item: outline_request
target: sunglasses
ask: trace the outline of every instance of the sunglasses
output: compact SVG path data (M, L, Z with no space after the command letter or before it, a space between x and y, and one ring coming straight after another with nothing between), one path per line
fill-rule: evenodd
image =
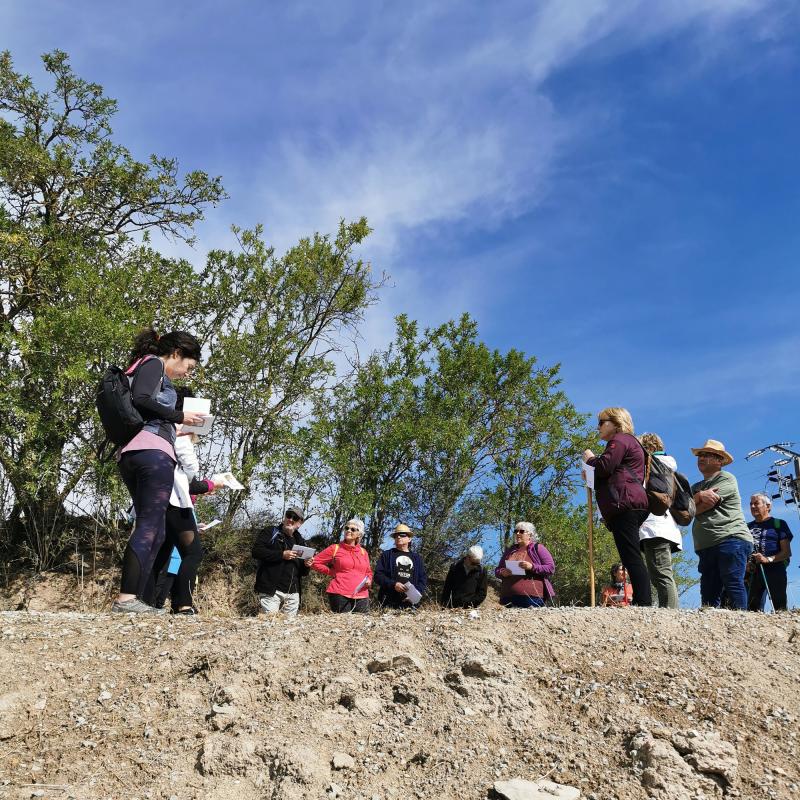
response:
M349 526L344 528L344 530L348 532L354 532L359 533L360 531L357 527Z
M302 522L302 518L301 518L296 515L292 513L286 513L285 518L293 522Z
M410 538L410 534L406 533L395 533L394 536L396 538Z
M514 534L524 534L529 533L529 532L523 529L515 529L514 532Z

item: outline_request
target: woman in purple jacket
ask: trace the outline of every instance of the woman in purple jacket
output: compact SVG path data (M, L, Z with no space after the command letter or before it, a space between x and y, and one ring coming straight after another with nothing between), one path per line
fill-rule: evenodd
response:
M645 469L645 455L642 446L634 436L633 422L629 412L624 408L612 407L605 409L598 414L599 438L607 442L605 450L599 457L589 450L584 451L584 461L595 469L595 494L600 511L607 527L612 533L620 558L628 573L633 587L633 605L651 606L651 593L650 580L640 549L639 529L648 516L648 501L643 484Z
M502 579L500 603L508 607L528 608L545 606L545 601L554 599L554 591L549 579L555 572L554 559L544 546L539 543L535 526L529 522L518 522L514 528L515 544L504 552L499 564L495 571L495 575ZM508 567L511 562L516 562L517 570L513 571Z

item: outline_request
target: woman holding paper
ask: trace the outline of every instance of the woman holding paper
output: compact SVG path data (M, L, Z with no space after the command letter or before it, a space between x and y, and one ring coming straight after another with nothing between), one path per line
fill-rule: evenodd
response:
M594 469L595 492L600 512L607 527L612 533L620 558L628 573L633 587L633 605L651 606L650 577L641 553L639 530L649 515L647 496L643 485L645 474L645 451L634 435L634 425L630 414L625 408L609 407L598 413L598 426L599 438L607 443L604 452L598 456L588 449L584 451L583 460Z
M199 463L195 449L199 436L181 431L176 438L175 451L177 462L175 467L173 488L166 514L166 535L154 563L151 581L145 594L145 601L150 602L155 596L155 585L163 569L167 567L172 552L176 548L180 556L180 565L170 591L172 613L180 615L196 615L192 594L203 553L193 506L195 496L212 492L226 485L217 475L212 479L198 479ZM176 410L183 411L184 401L192 396L188 389L182 388L177 390Z
M126 547L123 562L120 594L112 606L112 613L154 613L158 611L141 600L151 573L154 560L165 538L165 517L174 481L176 428L177 423L197 424L202 422L202 416L176 410L177 394L171 380L186 377L197 364L201 355L200 342L188 332L176 331L160 336L150 328L137 337L127 373L131 383L131 400L144 419L144 426L118 454L119 470L132 498L136 516L136 524Z
M364 533L364 522L358 519L350 519L344 527L342 539L339 543L332 545L313 557L310 565L313 570L332 577L326 591L331 611L338 613L350 612L361 613L369 613L369 589L372 583L372 572L367 551L359 545Z
M549 578L554 574L555 566L551 553L539 542L535 526L529 522L518 522L514 529L515 544L505 551L494 574L501 579L500 602L507 607L528 608L543 607L546 600L551 600L556 596Z

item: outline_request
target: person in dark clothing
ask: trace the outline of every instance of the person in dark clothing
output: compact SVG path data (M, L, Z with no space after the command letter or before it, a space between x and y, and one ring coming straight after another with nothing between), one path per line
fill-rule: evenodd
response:
M299 529L304 519L302 510L294 505L286 509L282 524L267 527L258 532L252 550L252 555L259 563L256 579L255 590L259 598L260 609L263 613L274 614L281 611L288 616L294 616L298 613L301 595L301 582L312 562L312 558L303 560L298 552L293 550L295 545L305 546L306 543Z
M791 554L790 542L794 536L785 520L773 518L771 513L772 499L762 493L753 494L750 500L750 509L754 519L747 525L754 539L754 551L749 560L748 609L752 611L762 611L768 593L774 611L787 610L787 568Z
M643 485L645 470L645 452L635 436L632 418L626 409L617 407L605 408L598 415L599 437L608 443L603 453L598 457L590 450L584 451L584 461L594 468L595 490L598 506L607 527L612 533L620 558L628 573L633 587L633 605L650 606L652 601L650 579L640 548L639 529L649 515L647 496Z
M394 547L381 553L375 569L374 578L379 587L378 599L380 604L389 608L406 609L414 607L416 603L411 601L408 595L409 583L423 596L427 587L427 576L422 557L410 549L412 530L407 526L399 523L392 534L395 541Z
M482 565L483 551L480 545L471 546L464 557L451 565L443 586L440 603L443 607L464 608L476 608L486 599L488 581L488 577L485 569Z
M120 451L118 458L119 471L131 495L136 515L136 522L124 553L120 592L111 609L114 613L161 613L141 600L156 557L165 537L165 516L173 486L176 459L174 449L177 423L202 424L202 415L177 411L175 407L177 395L171 379L186 377L201 358L201 345L192 334L178 331L159 336L150 328L137 337L132 355L132 362L126 372L132 383L131 394L133 403L145 421L143 428Z

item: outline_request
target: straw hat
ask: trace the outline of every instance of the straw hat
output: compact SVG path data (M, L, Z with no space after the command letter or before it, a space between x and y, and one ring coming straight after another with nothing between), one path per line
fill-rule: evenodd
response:
M727 465L733 462L733 456L726 451L723 444L720 441L709 439L701 447L695 448L691 448L693 454L696 456L701 452L708 452L723 456L723 466Z
M392 534L393 537L399 534L406 534L412 537L413 533L411 528L406 525L401 523L397 525Z

